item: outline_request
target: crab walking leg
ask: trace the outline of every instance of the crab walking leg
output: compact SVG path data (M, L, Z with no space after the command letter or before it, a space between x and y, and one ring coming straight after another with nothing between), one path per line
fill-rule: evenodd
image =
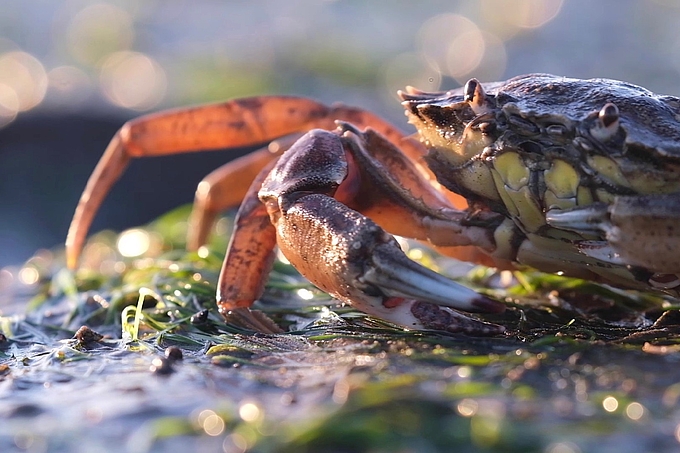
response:
M270 161L254 179L243 199L234 222L234 229L228 247L228 251L222 266L217 287L217 300L220 311L227 319L260 332L278 333L282 331L265 315L249 309L253 302L261 296L275 257L276 233L265 207L258 198L258 191L263 181L275 163Z
M271 152L267 147L227 163L211 173L200 182L197 189L194 202L189 220L187 235L187 250L195 251L207 242L212 226L218 214L225 210L239 205L244 199L248 190L258 173L271 162L276 159L277 155ZM257 196L255 192L255 199L257 202Z
M262 170L266 166L280 156L282 152L290 148L302 134L293 134L295 135L273 141L266 147L234 160L225 164L205 177L198 185L192 210L189 220L187 242L187 250L195 251L207 242L211 228L218 214L230 208L238 206L244 198L253 181ZM256 191L253 198L257 199Z
M77 266L77 261L83 247L87 233L97 210L110 187L118 180L130 161L130 155L124 151L124 140L119 131L112 139L89 179L85 189L82 194L70 225L65 244L65 251L67 267L74 270Z
M598 203L563 211L554 210L547 213L546 220L552 226L582 233L600 233L607 241L585 241L578 245L582 253L613 264L638 266L659 274L680 274L680 198L677 193L616 197L611 204Z
M468 311L497 312L504 310L504 306L411 261L404 255L395 239L371 220L332 197L341 198L349 204L360 204L370 185L375 193L369 202L373 211L388 188L381 182L366 181L365 167L357 164L360 138L355 130L349 133L314 130L304 136L278 160L276 165L263 182L259 197L265 205L276 231L277 245L298 271L321 289L365 312L410 328L433 328L477 334L502 333L501 327L478 321L451 310L447 307ZM384 197L385 205L396 204L388 209L403 219L419 215L395 210L397 200ZM237 301L217 299L221 307L233 307ZM431 226L426 222L420 227L425 231ZM377 166L376 162L368 161L369 165ZM459 236L464 236L465 231L459 231ZM436 226L443 227L443 221Z
M332 129L336 119L350 121L360 127L373 127L395 144L400 145L406 154L418 161L425 153L424 148L417 141L407 138L393 126L369 112L341 105L330 107L305 98L279 96L247 98L229 101L223 103L157 113L138 118L125 124L115 135L89 179L75 212L66 241L67 266L75 268L91 223L106 194L124 171L131 158L247 146L265 143L277 138L316 127ZM424 165L419 164L420 171L430 179L435 180Z

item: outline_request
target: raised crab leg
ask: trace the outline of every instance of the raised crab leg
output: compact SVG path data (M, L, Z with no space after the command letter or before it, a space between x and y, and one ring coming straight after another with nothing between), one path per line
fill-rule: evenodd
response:
M294 133L305 132L315 127L333 129L335 119L350 121L361 127L371 126L393 143L398 144L410 158L417 161L425 153L424 149L417 141L408 139L394 127L377 116L363 110L340 105L329 107L305 98L281 96L272 96L240 99L217 104L151 114L128 122L116 133L89 179L75 212L66 241L66 255L68 267L75 268L91 223L105 196L124 171L131 158L249 146L267 142ZM419 170L430 179L435 180L425 166L419 164Z
M223 211L240 205L253 181L264 168L279 157L281 153L291 147L301 134L294 135L273 141L267 146L227 163L210 173L200 182L196 191L194 202L189 220L187 242L187 250L195 251L207 242L211 228L217 216Z
M468 311L501 312L505 307L407 259L392 236L361 213L370 213L391 230L406 229L411 237L443 239L445 231L447 244L466 244L472 241L482 241L488 229L461 226L463 212L440 208L431 209L422 200L431 196L422 178L418 180L415 169L405 156L378 135L369 130L363 133L345 124L342 129L334 132L314 130L304 136L278 160L273 170L260 173L252 187L259 188L259 198L269 214L271 225L261 221L262 211L252 199L254 189L247 195L237 217L237 225L218 285L218 303L225 316L248 305L260 295L269 269L260 268L260 282L245 289L242 280L243 262L270 263L271 251L264 247L256 247L257 255L250 244L254 237L264 236L273 247L274 241L298 271L321 289L365 312L409 328L444 330L484 335L502 332L502 327L472 319L450 308ZM388 150L391 157L383 163L370 154L379 155ZM249 234L239 234L243 224ZM398 187L401 180L409 189ZM275 230L276 241L270 239Z
M196 191L194 202L188 224L187 235L187 250L196 251L207 242L213 224L218 215L225 210L238 206L244 199L249 188L259 172L270 163L276 160L279 154L273 153L267 148L262 148L247 155L229 162L210 173L199 184Z

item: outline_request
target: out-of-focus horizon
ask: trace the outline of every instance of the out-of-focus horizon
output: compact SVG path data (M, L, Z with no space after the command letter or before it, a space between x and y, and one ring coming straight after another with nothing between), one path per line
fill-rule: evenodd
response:
M622 79L662 93L680 95L680 37L676 32L680 17L680 4L671 0L557 0L380 2L291 0L283 1L176 1L4 0L0 12L0 267L20 263L38 248L55 246L62 241L80 191L111 135L126 119L158 109L259 94L301 94L327 102L338 101L374 110L407 129L395 92L409 84L424 90L448 89L463 84L471 76L487 82L532 72L546 72L580 78L602 77ZM150 220L170 207L190 201L199 178L231 156L217 153L209 157L186 156L136 164L107 201L93 228L122 229Z

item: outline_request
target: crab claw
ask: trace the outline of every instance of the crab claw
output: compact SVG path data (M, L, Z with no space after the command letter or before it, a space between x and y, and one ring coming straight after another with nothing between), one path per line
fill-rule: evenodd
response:
M481 295L470 289L446 278L412 261L405 256L395 241L387 241L375 246L367 260L364 273L355 278L364 295L362 299L363 310L395 323L409 328L442 330L450 332L462 332L475 335L487 335L503 333L504 327L476 320L454 310L457 309L469 312L499 313L505 311L505 305Z
M410 298L422 300L470 312L501 312L506 308L503 304L480 295L474 291L422 266L407 258L396 243L389 236L385 238L386 242L376 245L368 259L364 273L356 279L362 285L370 285L372 290L379 290L382 295L394 298Z
M406 86L404 91L400 90L399 89L397 93L401 100L404 101L430 100L434 97L442 96L447 93L442 91L436 92L429 92L416 88L412 86Z
M291 263L306 277L322 290L364 312L411 329L430 329L481 335L499 334L505 331L503 327L474 319L451 309L473 312L501 312L506 308L503 304L483 296L408 259L394 238L369 219L332 198L319 194L311 194L300 198L277 219L276 225L279 247Z
M443 225L430 229L432 218L438 218L447 226L458 230L463 245L469 244L468 237L460 233L462 227L454 217L441 217L441 212L427 210L413 194L430 197L419 182L414 182L415 172L405 168L395 148L387 148L383 138L371 131L363 132L342 123L341 128L333 132L314 130L299 139L264 177L257 193L266 210L273 229L259 232L271 231L281 252L300 273L320 289L363 312L411 329L432 329L480 335L500 333L504 331L502 327L482 322L452 310L457 309L470 312L502 312L506 307L501 303L487 298L408 259L395 239L366 214L381 220L396 234L402 231L417 238L431 238ZM238 303L239 294L226 291L220 303L223 311L244 305ZM408 189L385 176L385 169L388 165L403 177ZM381 151L391 151L390 160L378 161ZM253 262L252 254L244 254L243 260ZM239 287L239 281L229 281L228 287ZM370 145L373 155L365 149Z

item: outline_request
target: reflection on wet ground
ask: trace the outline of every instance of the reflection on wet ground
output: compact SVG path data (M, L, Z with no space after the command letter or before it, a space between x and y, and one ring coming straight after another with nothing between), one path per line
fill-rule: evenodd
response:
M666 300L653 296L618 291L585 282L532 273L499 275L483 268L473 268L462 281L507 302L507 312L483 318L507 326L507 335L485 338L404 331L339 305L308 285L288 265L278 261L259 308L288 331L279 335L256 334L225 323L215 308L214 289L226 237L218 235L212 246L192 255L183 251L186 208L164 217L148 227L96 235L86 248L83 267L75 276L63 270L59 251L39 254L13 275L4 275L3 295L11 290L37 293L27 309L0 317L3 338L0 342L0 447L4 451L74 451L93 450L162 451L171 447L199 451L449 451L454 447L466 450L560 452L609 451L675 451L680 440L680 416L677 409L680 375L675 364L680 358L678 317ZM450 275L450 263L413 244L409 255ZM215 226L222 233L231 229L226 219Z

